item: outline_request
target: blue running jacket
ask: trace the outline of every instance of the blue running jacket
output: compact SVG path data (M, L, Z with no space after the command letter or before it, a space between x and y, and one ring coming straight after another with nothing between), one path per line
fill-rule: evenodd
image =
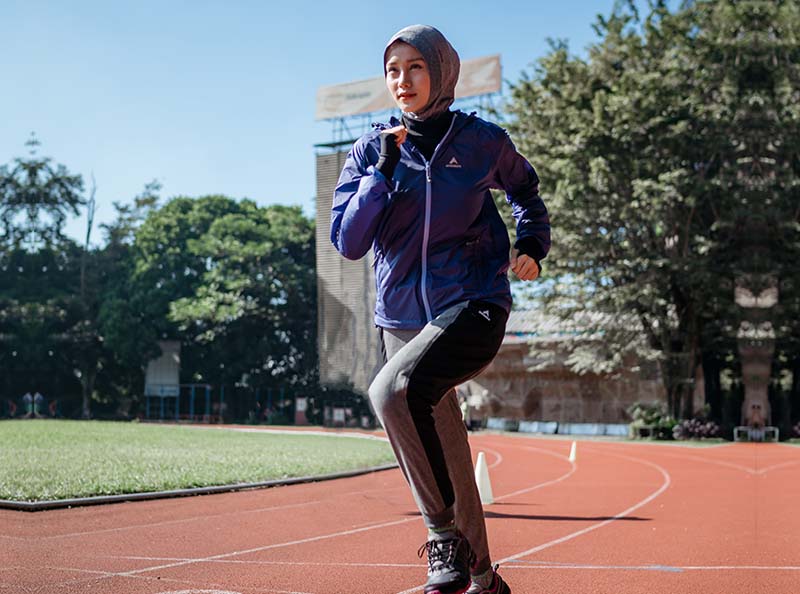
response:
M539 252L530 254L540 260L545 257L551 244L548 212L538 192L539 180L532 166L518 152L503 128L457 110L449 129L428 162L409 140L401 145L401 157L391 181L374 168L380 152L380 130L401 124L396 118L359 138L353 145L335 189L331 217L331 240L338 251L348 259L361 259L372 246L377 289L375 324L384 328L419 329L449 307L467 300L485 300L502 306L508 311L512 305L508 275L510 246L508 232L496 208L489 189L504 189L517 223L517 239L533 238Z

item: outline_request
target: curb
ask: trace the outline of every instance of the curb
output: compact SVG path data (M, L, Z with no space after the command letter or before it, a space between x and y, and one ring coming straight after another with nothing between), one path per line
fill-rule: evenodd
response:
M7 500L0 500L0 509L6 509L31 512L67 508L146 500L161 499L231 492L254 489L266 488L346 478L397 468L397 462L379 466L322 475L288 478L259 482L173 490L80 498L31 502Z

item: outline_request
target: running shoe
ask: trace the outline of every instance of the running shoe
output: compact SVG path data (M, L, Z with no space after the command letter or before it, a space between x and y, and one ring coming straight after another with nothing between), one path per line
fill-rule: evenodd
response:
M424 590L424 594L463 594L470 585L470 567L474 560L474 555L468 542L460 533L452 538L444 540L431 540L422 545L417 553L420 558L427 551L428 577Z
M498 565L495 565L492 569L492 581L491 586L487 589L480 586L480 585L473 582L465 594L511 594L511 591L509 587L497 572Z

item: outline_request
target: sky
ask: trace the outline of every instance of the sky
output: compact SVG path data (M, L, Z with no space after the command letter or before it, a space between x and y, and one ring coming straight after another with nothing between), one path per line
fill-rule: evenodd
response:
M222 194L238 199L249 198L263 206L271 204L301 205L306 216L314 216L315 176L315 144L333 140L332 122L314 120L317 88L382 75L382 49L392 34L408 24L425 23L440 28L464 60L500 53L504 80L514 82L548 51L547 38L568 40L573 53L580 54L597 39L591 26L598 14L609 14L614 0L577 0L449 1L408 3L342 0L335 2L296 0L288 2L245 0L71 0L3 0L0 21L0 51L3 57L0 96L0 165L29 154L25 144L33 132L41 143L37 152L83 177L87 190L95 178L97 207L92 244L103 244L99 226L116 218L112 202L128 203L154 178L162 184L162 202L171 197ZM66 234L82 242L86 232L86 214L69 220Z

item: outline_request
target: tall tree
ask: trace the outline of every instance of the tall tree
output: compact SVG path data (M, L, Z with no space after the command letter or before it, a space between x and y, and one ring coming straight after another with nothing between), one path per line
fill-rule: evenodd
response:
M0 355L3 362L6 389L12 392L37 390L53 392L66 389L74 382L81 351L70 337L76 334L85 335L84 312L80 299L80 266L82 249L63 234L67 216L78 214L85 203L82 176L70 173L64 165L53 165L50 159L38 156L39 141L33 137L26 143L30 150L28 158L16 158L11 165L0 167L0 290Z
M131 273L123 293L109 301L105 310L106 327L118 329L108 337L115 349L127 352L152 352L158 339L177 339L182 341L182 372L186 381L263 386L311 383L316 369L316 321L313 223L304 217L299 208L278 206L260 208L250 200L236 201L220 195L197 198L175 197L158 209L152 209L137 230L131 248Z
M216 219L205 234L189 244L191 252L207 262L207 267L193 295L171 302L170 319L177 322L189 341L200 346L206 370L219 369L218 379L252 386L293 385L307 386L316 376L316 297L314 263L314 230L312 222L305 218L298 207L275 206L260 208L249 200L237 204L236 211Z
M744 55L757 27L765 40L791 3L749 2L702 2L688 2L672 12L665 2L655 2L643 19L629 3L595 24L602 41L589 48L587 60L571 56L566 46L560 43L512 88L510 132L539 169L554 228L554 248L545 264L554 281L545 290L550 311L568 318L587 308L603 313L601 351L572 353L575 368L603 368L604 358L617 364L640 334L646 338L644 353L655 353L661 367L670 410L676 417L693 413L693 382L704 348L734 349L741 313L733 301L734 285L747 263L745 240L764 233L746 214L754 212L752 189L744 179L742 167L763 144L754 145L747 140L782 137L776 128L761 131L749 126L758 110L750 91L759 75ZM776 66L768 60L758 61L769 70Z
M83 195L83 181L81 176L69 173L64 165L53 165L51 159L39 157L36 152L41 143L32 135L26 144L30 148L29 158L16 158L11 166L0 166L0 238L7 248L24 247L29 251L34 251L39 247L56 244L65 239L63 231L68 215L77 216L85 202Z

